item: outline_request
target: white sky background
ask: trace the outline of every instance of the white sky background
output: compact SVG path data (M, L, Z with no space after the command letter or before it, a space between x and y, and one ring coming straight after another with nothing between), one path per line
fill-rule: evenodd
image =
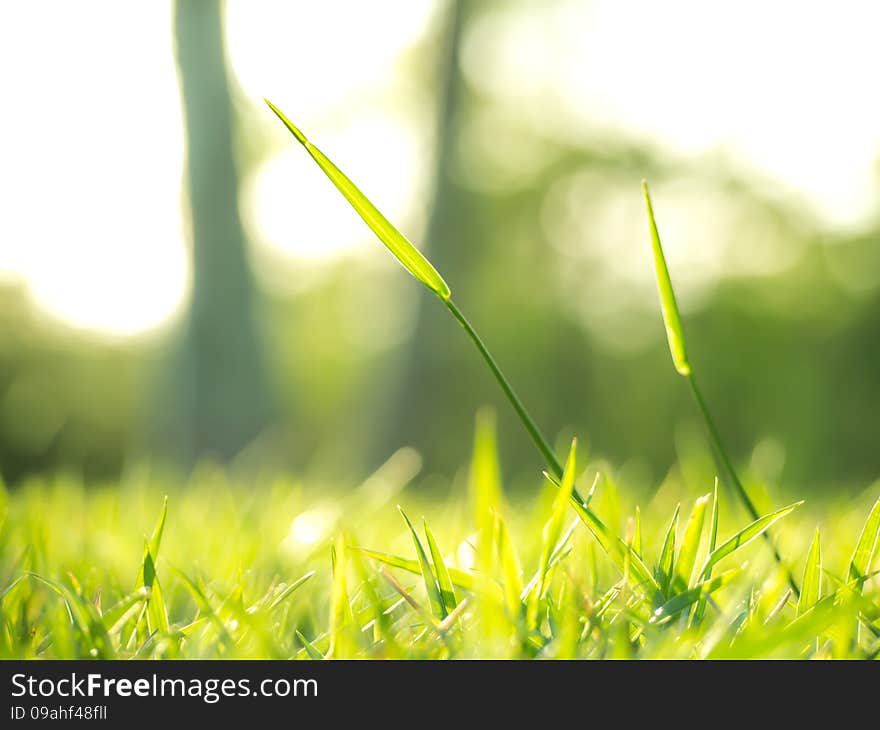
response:
M665 3L601 0L594 2L532 3L509 13L498 3L471 28L461 57L469 83L521 110L523 118L556 134L576 138L597 129L617 129L687 159L718 149L808 202L826 225L857 228L877 212L880 103L876 33L880 25L880 2L843 0L834 3L742 0L735 4L674 0ZM77 3L30 0L0 6L0 279L20 281L43 311L73 326L114 335L134 334L156 327L174 313L188 293L189 272L180 216L183 134L173 56L170 3L125 4L106 0ZM248 98L272 97L408 234L418 234L430 172L432 101L407 74L400 57L422 39L439 11L434 0L266 2L230 1L227 12L228 47L234 73ZM243 182L243 213L253 236L309 268L369 249L371 237L298 147L279 143L277 156ZM292 215L289 200L309 200Z

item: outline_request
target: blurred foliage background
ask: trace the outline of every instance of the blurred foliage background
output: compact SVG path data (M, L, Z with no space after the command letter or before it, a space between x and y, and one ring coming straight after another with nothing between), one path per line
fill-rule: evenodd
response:
M505 471L534 479L541 462L463 334L429 294L404 274L262 103L269 96L428 254L544 429L562 440L577 432L594 456L621 466L628 484L652 491L681 458L705 456L697 412L669 360L657 302L639 180L649 178L695 364L728 443L754 479L804 490L860 489L880 474L876 411L880 396L880 100L872 91L877 7L852 1L843 9L746 2L722 11L684 0L662 4L576 0L434 0L354 2L71 4L38 0L0 8L0 83L6 111L0 148L0 475L12 485L42 471L74 471L88 481L112 480L146 463L186 471L207 458L263 471L278 468L346 477L368 474L404 444L422 453L427 473L451 477L468 456L474 411L485 402L497 406Z

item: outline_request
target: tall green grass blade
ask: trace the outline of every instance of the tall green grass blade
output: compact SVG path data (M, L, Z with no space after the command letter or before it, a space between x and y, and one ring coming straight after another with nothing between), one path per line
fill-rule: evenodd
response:
M431 557L436 574L437 582L444 608L447 615L453 611L457 605L457 601L452 580L441 551L426 521L424 521L423 525Z
M757 521L759 513L737 474L721 440L720 435L696 382L686 350L681 320L657 227L647 183L643 179L642 183L651 234L656 276L660 297L662 314L666 329L669 347L676 370L687 379L706 426L714 456L721 469L728 484L737 494L752 519ZM799 596L800 590L791 573L786 566L769 532L765 531L764 536L770 546L776 561L785 571L794 593Z
M667 529L658 562L657 567L657 579L663 594L668 595L669 588L672 581L675 549L675 540L679 517L680 510L680 506L676 505L673 516Z
M419 561L361 547L357 547L361 552L371 558L389 566L398 568L417 575L422 575ZM448 568L451 579L454 585L463 590L472 591L476 589L477 580L476 576L463 570L450 566Z
M561 478L562 466L549 444L527 411L477 333L451 299L451 291L445 281L424 256L401 234L351 181L272 103L265 100L270 108L305 149L361 217L404 267L419 281L438 295L475 344L499 384L555 476ZM574 490L579 500L581 496Z
M709 495L707 494L697 499L686 524L684 535L675 568L677 579L686 587L690 586L692 576L702 535Z
M746 545L769 529L773 524L786 516L803 503L803 500L794 503L761 517L748 525L712 551L707 557L700 574L705 579L709 570L721 560Z
M808 552L801 588L801 593L797 605L797 615L801 615L814 606L821 599L821 587L822 565L819 528L817 528Z
M452 301L450 288L426 258L385 217L339 168L316 147L305 136L276 106L266 99L266 103L309 154L366 223L411 275L440 297L474 342L502 389L557 478L561 478L562 467L549 445L474 329Z
M369 227L408 271L415 278L438 295L442 300L449 300L451 292L447 284L430 263L403 234L399 232L345 174L316 147L308 141L304 134L270 101L265 100L267 104L310 155L326 175Z
M416 531L402 508L398 504L398 509L403 517L410 531L417 554L420 570L431 607L432 614L439 619L445 618L447 614L442 598L441 592L432 568Z
M661 244L647 183L643 179L642 184L649 222L657 283L660 297L662 315L666 330L669 348L675 368L681 375L686 376L691 375L691 368L687 354L681 320L672 285L670 276Z
M446 300L446 306L459 323L480 353L508 400L511 404L532 440L544 458L553 475L557 479L562 479L563 467L550 445L530 415L477 332L452 299ZM572 491L579 502L584 502L576 488Z
M725 481L736 493L749 516L754 520L760 516L758 511L737 474L732 462L723 445L720 434L710 413L708 407L696 382L695 378L692 373L687 379L695 401L701 414L709 439L712 453ZM781 564L781 559L774 548L774 555Z
M848 574L851 581L856 581L856 592L861 593L880 539L880 497L874 504L867 518L850 561Z

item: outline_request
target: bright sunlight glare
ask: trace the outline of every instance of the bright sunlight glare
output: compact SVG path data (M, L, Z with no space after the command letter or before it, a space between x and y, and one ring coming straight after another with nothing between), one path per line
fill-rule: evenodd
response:
M36 1L0 5L0 66L12 71L0 78L0 92L8 102L0 138L0 199L3 210L0 237L0 270L22 281L40 308L74 326L120 336L156 327L180 305L188 282L188 263L182 239L179 202L183 141L170 31L170 3L131 6L107 0L86 4Z

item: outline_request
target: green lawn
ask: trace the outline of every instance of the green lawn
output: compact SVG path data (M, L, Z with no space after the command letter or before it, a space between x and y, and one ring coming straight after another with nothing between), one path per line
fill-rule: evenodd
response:
M672 475L638 512L625 487L593 464L567 469L561 487L535 478L533 492L508 497L499 481L491 420L479 420L473 460L442 494L420 488L417 454L404 449L361 484L301 483L288 477L237 480L217 468L201 467L188 483L174 486L136 470L120 484L87 489L71 477L33 481L5 494L0 542L0 656L20 658L131 657L389 658L756 657L874 658L880 650L880 580L870 576L880 525L877 484L855 498L787 506L760 495L761 520L753 523L721 489L716 534L712 483L702 497ZM778 566L761 534L770 524L785 567ZM587 507L566 498L575 472ZM799 600L789 586L786 567L801 591ZM161 517L164 494L169 493L166 517Z

